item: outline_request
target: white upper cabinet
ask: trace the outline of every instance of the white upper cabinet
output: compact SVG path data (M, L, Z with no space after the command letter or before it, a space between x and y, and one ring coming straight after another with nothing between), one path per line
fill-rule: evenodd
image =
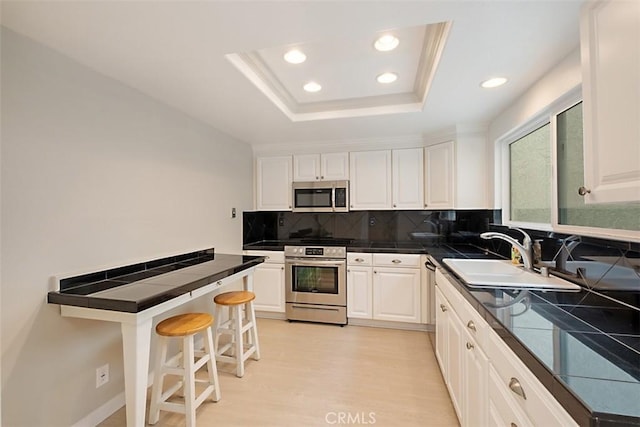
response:
M350 153L350 209L357 210L392 209L392 159L391 150L382 150L380 151L370 151L354 152Z
M583 76L584 139L585 201L589 203L604 203L636 201L640 200L640 85L640 1L589 1L583 8L581 19L581 52Z
M339 153L314 154L298 155L294 155L293 174L293 181L316 181L345 180L349 180L349 153L345 152Z
M455 207L455 150L454 141L429 146L424 149L424 160L425 200L424 207L430 209L450 209Z
M392 150L392 159L393 209L423 209L424 205L424 182L423 151L420 147L415 149Z
M256 164L256 209L267 211L284 211L292 209L292 156L281 156L279 157L262 157L257 159Z

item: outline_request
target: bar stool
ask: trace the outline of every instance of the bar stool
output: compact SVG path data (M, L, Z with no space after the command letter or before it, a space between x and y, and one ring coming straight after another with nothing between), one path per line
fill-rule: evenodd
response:
M187 427L195 427L195 411L199 406L209 395L213 394L212 400L217 402L220 398L220 392L215 360L211 326L214 318L208 313L186 313L165 319L156 326L156 332L158 336L158 348L155 355L154 376L149 415L149 424L155 424L159 419L160 410L185 414ZM182 338L183 346L182 353L178 355L178 364L166 361L169 338ZM165 375L180 375L183 379L163 392L163 383ZM194 343L195 335L203 331L204 341L204 350L200 352L194 351ZM182 387L184 395L184 403L166 401ZM208 375L207 380L199 380L195 378L196 372L206 364ZM195 383L202 383L207 384L205 390L196 396Z
M255 294L249 291L232 291L217 295L213 300L216 304L215 315L215 327L216 335L214 346L217 361L236 364L236 376L241 378L244 374L244 363L247 358L252 355L254 360L259 360L260 356L256 322L253 302ZM230 342L219 348L219 338L226 333L231 336ZM229 307L229 320L221 324L221 313L224 307ZM247 341L243 340L246 332Z

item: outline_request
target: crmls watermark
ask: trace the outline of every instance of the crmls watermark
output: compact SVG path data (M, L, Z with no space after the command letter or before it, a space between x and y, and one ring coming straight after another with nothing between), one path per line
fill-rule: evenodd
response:
M325 420L327 424L334 425L368 425L376 423L375 412L369 412L368 413L362 412L344 412L328 412L325 416Z

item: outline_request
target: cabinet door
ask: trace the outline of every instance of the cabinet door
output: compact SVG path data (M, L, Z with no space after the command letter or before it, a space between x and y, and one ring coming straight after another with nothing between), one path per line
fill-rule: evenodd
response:
M423 164L424 158L421 147L416 149L392 150L392 174L393 196L393 208L402 209L423 209L424 205L424 185Z
M475 341L468 331L465 331L464 338L464 377L466 381L464 388L462 426L486 426L490 425L488 419L488 379L489 361L486 355Z
M385 209L392 209L391 186L391 150L382 150L384 151L350 152L350 208L354 210Z
M371 267L354 267L350 266L347 270L347 316L353 318L372 319L373 283Z
M268 157L258 158L256 164L256 208L259 210L270 210L281 211L291 210L292 188L292 156L283 156L281 157Z
M254 303L254 310L285 313L285 294L284 271L284 265L279 263L263 263L256 268L254 274L254 292L256 296Z
M455 193L454 195L455 182L454 179L455 167L454 158L455 160L454 142L448 142L431 146L425 148L425 170L424 174L425 180L425 207L430 209L441 208L454 208Z
M295 155L293 159L293 181L317 181L321 179L320 154L311 154L309 155Z
M447 351L448 347L448 320L449 322L448 312L451 308L439 288L436 285L435 290L435 323L436 343L435 354L441 370L445 383L448 383L448 355Z
M446 351L447 355L448 375L448 380L447 385L453 405L459 420L463 420L463 409L465 378L463 345L464 347L464 327L452 308L448 313L447 332L448 337L447 342L448 346Z
M640 130L638 123L640 115L640 103L638 95L640 90L640 5L638 1L608 1L588 2L582 11L581 26L581 52L583 76L584 120L584 157L585 187L591 191L585 195L585 203L631 202L640 200Z
M407 268L390 268L374 267L373 288L373 317L378 320L397 321L415 323L420 323L420 270Z
M349 180L349 153L345 152L340 153L332 153L322 154L320 161L321 161L321 173L320 180Z

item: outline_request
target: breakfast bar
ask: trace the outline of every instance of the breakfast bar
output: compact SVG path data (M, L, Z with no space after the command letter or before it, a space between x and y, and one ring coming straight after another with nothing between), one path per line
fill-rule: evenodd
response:
M253 290L253 273L256 266L264 261L264 257L221 254L215 254L212 248L205 250L73 277L57 278L59 290L48 293L48 302L61 305L61 316L115 322L120 323L123 343L125 390L127 426L144 426L151 337L154 317L241 280L245 290Z

